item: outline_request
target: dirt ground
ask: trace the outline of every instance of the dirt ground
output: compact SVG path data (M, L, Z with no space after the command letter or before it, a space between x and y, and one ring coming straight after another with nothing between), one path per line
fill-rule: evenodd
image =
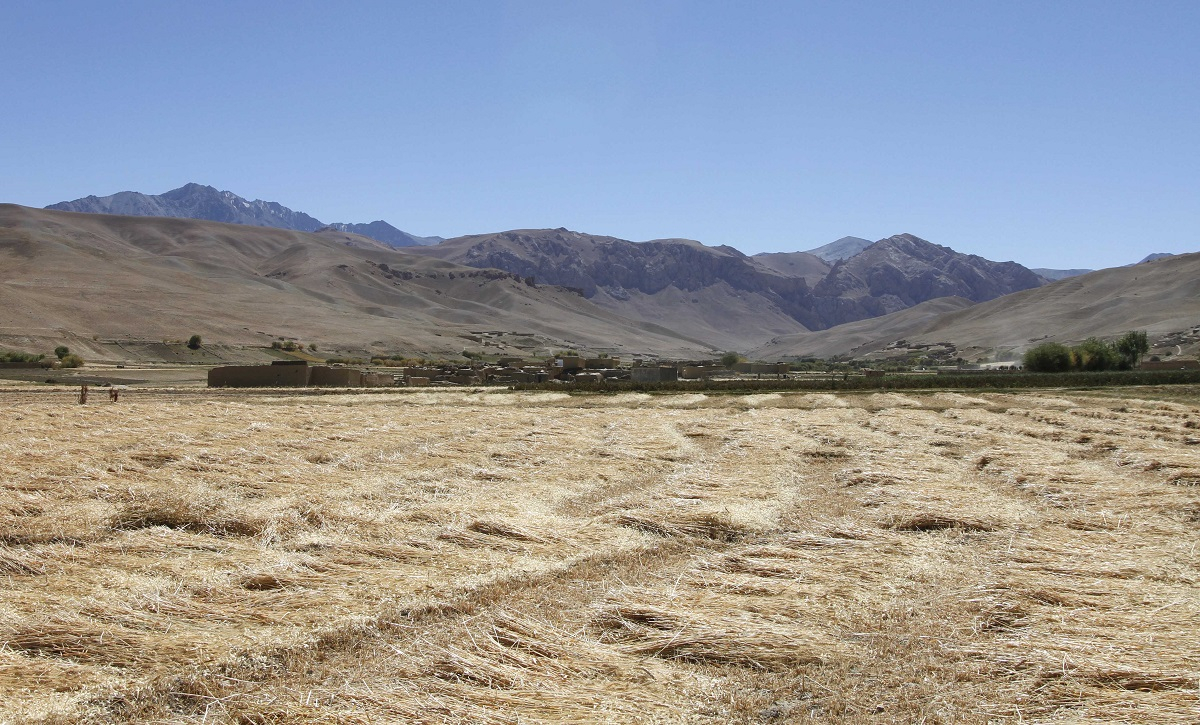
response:
M964 394L613 395L409 390L300 396L281 391L128 390L116 405L99 389L81 406L74 391L5 386L0 397L0 722L485 722L1195 722L1200 719L1200 389Z
M33 383L49 384L53 387L78 387L82 382L93 386L112 385L129 387L174 388L191 388L206 387L208 368L201 366L135 364L121 365L89 363L86 367L71 369L0 369L0 388L11 387L25 387Z

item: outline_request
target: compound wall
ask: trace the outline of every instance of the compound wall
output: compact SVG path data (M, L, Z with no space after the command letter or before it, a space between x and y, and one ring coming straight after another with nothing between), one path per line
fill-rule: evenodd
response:
M208 387L305 387L308 383L309 367L301 365L256 365L252 366L225 366L211 369L208 374Z

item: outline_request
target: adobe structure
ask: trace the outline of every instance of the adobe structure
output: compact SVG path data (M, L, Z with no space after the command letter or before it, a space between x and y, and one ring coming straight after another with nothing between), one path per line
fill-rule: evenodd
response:
M228 366L212 368L208 374L208 387L382 387L395 385L395 377L389 374L369 373L350 368L323 366L309 366L307 361L276 361L269 365Z

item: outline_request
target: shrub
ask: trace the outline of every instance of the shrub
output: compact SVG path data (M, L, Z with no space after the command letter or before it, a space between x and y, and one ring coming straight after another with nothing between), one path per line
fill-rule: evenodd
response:
M69 348L65 346L59 346L55 348L54 353L58 359L62 360L65 356L69 354L70 352Z
M198 350L202 343L202 339L201 336L197 334L193 334L187 341L187 347L193 350Z
M730 351L723 354L720 359L723 366L727 369L731 369L743 358L736 352Z
M1048 342L1037 345L1026 352L1023 358L1023 364L1026 370L1033 372L1065 372L1072 367L1072 353L1070 349L1060 343Z
M27 362L29 363L41 361L45 356L26 353L7 351L0 351L0 362Z
M66 368L77 368L83 366L84 362L83 358L76 354L66 354L61 359L61 367Z

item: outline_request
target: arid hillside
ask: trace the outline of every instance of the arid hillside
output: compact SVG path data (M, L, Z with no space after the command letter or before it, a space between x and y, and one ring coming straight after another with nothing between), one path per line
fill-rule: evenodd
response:
M1200 684L1200 563L1195 550L1200 524L1200 397L1190 388L1081 394L648 395L584 396L461 391L326 395L132 390L117 404L77 405L71 391L5 389L0 441L0 721L36 724L205 722L738 723L803 722L868 723L1195 722Z
M969 255L904 234L880 240L847 259L830 264L810 253L747 256L729 246L709 247L693 240L665 239L639 243L559 229L513 231L456 238L415 252L481 268L496 268L581 290L585 298L625 316L660 324L726 348L745 350L773 337L815 330L902 310L939 297L958 296L978 302L1043 284L1045 280L1014 262L1000 263Z
M628 317L667 326L725 349L743 349L769 337L822 326L816 318L805 319L809 289L803 278L782 274L729 247L708 247L695 241L674 239L640 243L560 229L521 230L456 238L414 252L474 267L501 269L544 282L572 287L595 304Z
M753 350L751 354L766 359L811 355L860 354L881 350L901 338L916 344L952 343L969 355L1017 355L1036 343L1048 339L1072 344L1091 336L1114 337L1130 330L1147 330L1153 341L1167 346L1161 351L1194 354L1200 343L1200 253L1168 257L1130 267L1111 268L1073 277L971 306L940 302L917 313L917 308L822 331L782 336ZM944 313L929 315L930 310Z
M960 297L942 297L888 315L847 323L827 330L801 333L773 339L765 345L750 350L747 354L755 359L773 360L789 357L817 357L825 359L841 356L857 357L881 350L894 341L907 338L924 329L943 315L969 308L975 303Z
M192 220L83 214L0 205L0 346L46 351L68 339L86 355L103 356L103 348L87 349L87 341L184 339L195 333L212 343L265 345L285 335L333 349L453 356L465 348L480 349L479 331L498 331L494 351L545 355L563 347L685 355L703 354L705 343L644 322L625 319L559 287L530 284L512 273L476 269L396 251L371 239L341 232L311 233Z

